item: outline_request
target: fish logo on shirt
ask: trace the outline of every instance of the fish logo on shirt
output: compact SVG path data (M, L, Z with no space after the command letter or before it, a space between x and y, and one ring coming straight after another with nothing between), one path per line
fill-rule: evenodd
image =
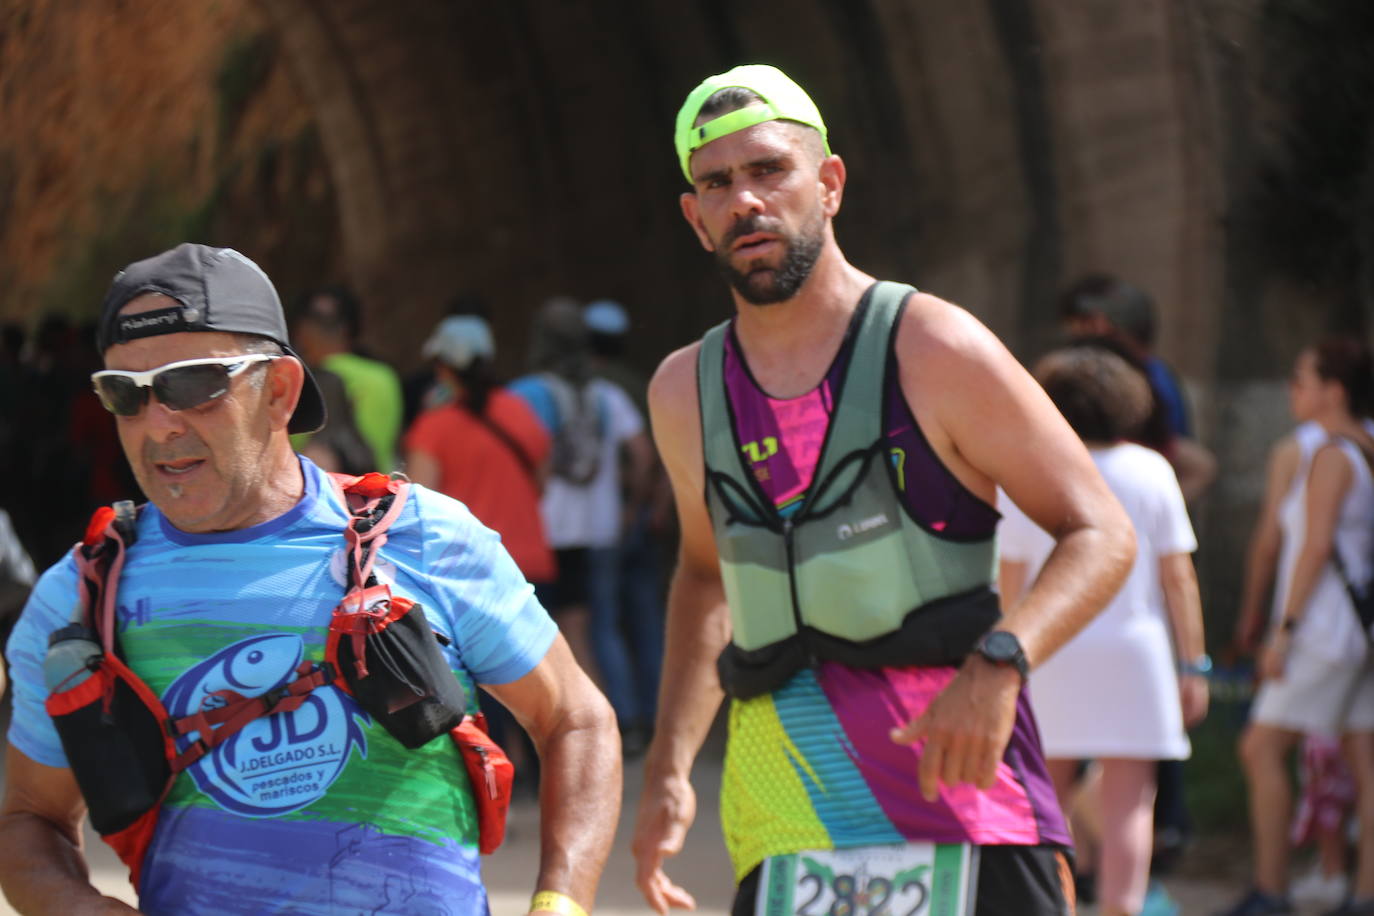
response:
M296 710L268 714L256 719L187 769L199 789L228 811L249 816L274 817L300 809L320 798L343 770L354 747L364 759L367 751L362 725L371 721L354 700L332 684L314 689ZM168 689L162 700L170 715L177 718L223 706L240 697L255 697L295 679L305 649L301 637L292 633L251 637L234 643L184 672ZM178 749L184 749L200 737L196 732L178 739Z

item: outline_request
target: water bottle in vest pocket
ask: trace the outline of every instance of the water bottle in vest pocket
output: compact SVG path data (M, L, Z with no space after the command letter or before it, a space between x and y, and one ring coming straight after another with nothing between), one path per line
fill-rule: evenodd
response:
M88 808L92 826L130 868L132 881L137 888L141 860L154 832L159 806L173 779L169 761L173 751L170 737L159 724L168 718L158 698L116 657L103 652L93 631L78 622L59 629L51 635L43 669L50 694L44 706L52 718L70 766Z

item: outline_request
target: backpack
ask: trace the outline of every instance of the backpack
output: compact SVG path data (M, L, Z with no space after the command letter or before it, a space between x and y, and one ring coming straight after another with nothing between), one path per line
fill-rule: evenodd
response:
M134 542L138 509L128 500L97 511L73 553L80 581L75 620L51 634L44 669L50 695L45 703L89 812L92 826L130 869L130 881L138 888L142 861L154 834L159 810L177 775L259 717L298 709L314 689L331 684L354 696L362 707L404 746L414 749L447 732L455 743L471 781L478 816L480 852L489 854L502 842L514 770L503 751L488 738L483 716L465 716L465 694L437 647L444 638L430 628L420 606L381 585L372 571L375 558L408 495L409 482L372 472L360 477L330 475L352 516L345 532L350 586L331 616L324 662L301 661L293 680L253 697L235 696L220 706L177 719L170 716L159 697L125 663L115 638L116 591L127 548Z
M1361 584L1353 581L1341 556L1338 546L1333 539L1331 550L1331 561L1349 596L1354 610L1367 637L1374 642L1374 577ZM1374 477L1374 458L1359 442L1343 436L1334 437L1353 444L1364 459L1368 470ZM1374 557L1369 567L1374 570Z
M550 470L553 475L575 486L585 486L595 478L600 468L603 441L605 437L599 401L590 384L574 386L560 376L546 372L538 375L546 386L554 402L557 420L553 438Z

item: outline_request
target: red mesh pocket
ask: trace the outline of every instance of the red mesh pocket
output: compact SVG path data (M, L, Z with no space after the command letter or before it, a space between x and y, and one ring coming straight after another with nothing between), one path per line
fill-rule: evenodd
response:
M450 734L461 755L472 786L479 829L479 852L490 855L504 840L507 816L512 794L514 766L505 753L488 735L485 716L479 714L466 717Z
M139 867L156 823L158 809L173 777L168 758L172 745L161 724L167 717L157 697L118 659L105 656L92 675L73 688L52 694L45 703L86 804L93 827L131 869L131 879L137 887Z
M131 824L122 830L108 835L102 835L102 840L113 849L120 859L130 869L130 880L135 889L139 887L142 861L151 842L157 825L160 804L147 811Z

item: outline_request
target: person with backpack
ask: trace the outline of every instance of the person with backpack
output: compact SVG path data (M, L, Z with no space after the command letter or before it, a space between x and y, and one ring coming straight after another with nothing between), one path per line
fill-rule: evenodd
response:
M1369 651L1368 623L1360 618L1343 578L1366 589L1374 569L1374 438L1363 422L1374 406L1374 380L1368 347L1351 337L1330 337L1304 349L1298 356L1290 382L1290 407L1299 423L1316 422L1323 435L1286 453L1294 463L1289 484L1277 507L1280 544L1273 616L1256 662L1261 682L1238 748L1249 792L1254 858L1253 887L1223 916L1265 916L1295 912L1289 897L1289 826L1292 814L1292 791L1286 757L1305 733L1342 737L1355 780L1360 842L1351 900L1333 913L1374 915L1374 659Z
M642 492L653 462L653 451L640 413L620 386L592 374L588 330L578 304L561 296L544 302L535 314L531 334L529 366L534 371L512 382L509 390L525 399L550 432L553 442L549 476L540 505L545 530L557 560L557 578L546 604L586 668L594 667L617 716L628 750L637 750L654 712L635 689L625 638L620 626L619 544L625 525L626 504L621 495L621 463L624 459L629 490Z
M490 912L478 857L499 842L509 789L509 765L481 734L475 699L479 684L525 723L542 755L541 854L529 913L586 915L616 828L622 782L618 738L609 704L579 667L501 542L457 501L396 476L330 476L291 450L289 433L316 431L325 420L321 393L289 342L279 298L264 272L237 251L184 244L117 273L101 307L97 344L106 367L91 376L149 504L118 503L97 513L76 549L41 576L8 644L15 693L0 821L0 888L20 912L132 912L92 887L80 843L84 815L129 866L141 913L158 914L415 912L441 901L447 913L483 916Z

